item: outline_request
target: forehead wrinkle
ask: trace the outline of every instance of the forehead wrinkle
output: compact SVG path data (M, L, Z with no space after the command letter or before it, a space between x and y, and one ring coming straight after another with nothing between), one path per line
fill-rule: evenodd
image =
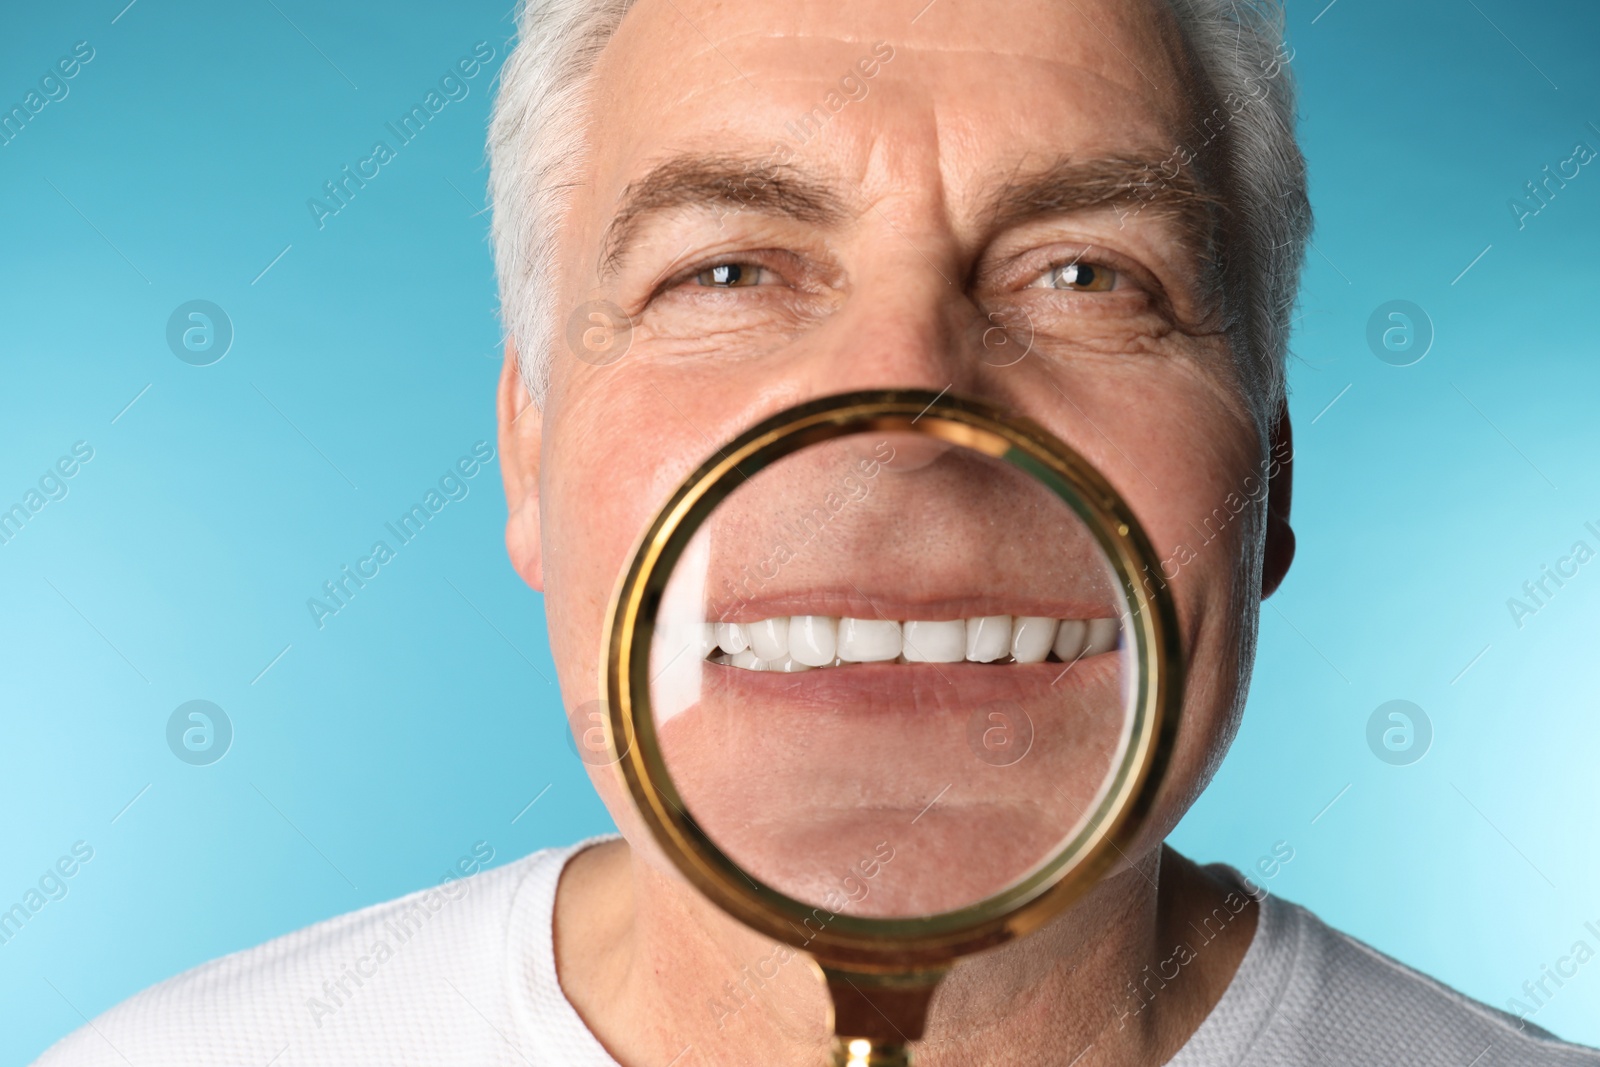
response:
M1163 32L1131 32L1121 19L1089 18L1078 10L1077 47L1049 53L1028 44L993 52L964 43L946 45L912 39L897 43L897 62L883 87L894 96L927 80L911 76L919 59L928 62L927 76L953 64L973 74L1008 63L1009 80L1042 79L1041 86L1061 90L1064 80L1080 83L1078 92L1049 92L1069 99L1098 82L1088 94L1109 105L1117 95L1124 99L1112 109L1141 133L1127 145L1101 144L1100 151L1125 163L1123 175L1058 172L1053 190L1040 181L1030 190L1012 182L963 213L970 219L1035 216L1127 203L1177 225L1187 250L1206 251L1215 227L1214 199L1197 195L1186 173L1169 182L1138 175L1138 167L1156 168L1141 157L1150 150L1139 142L1169 138L1193 110L1183 102L1180 60ZM722 69L671 104L671 112L725 112L727 87L740 84L741 72L756 84L757 111L742 118L786 113L809 78L823 82L822 71L770 67L773 54L786 49L803 56L858 47L872 35L798 27L791 33L754 26L741 19L690 20L679 12L674 33L685 47L669 66L681 68L683 53L693 53L693 63L714 62ZM628 185L618 199L620 206L603 233L598 266L603 274L616 270L647 219L677 208L731 209L803 217L781 197L739 195L736 183L756 176L756 168L739 159L722 176L674 191L646 188L654 173ZM888 184L880 191L891 196L909 191L901 180L922 164L906 157L876 119L883 97L878 102L841 120L839 131L865 135L845 157L855 156L853 188L866 195L868 185ZM953 205L968 198L959 188L971 182L958 158L945 159L946 147L972 140L981 147L991 123L963 114L945 115L945 102L934 92L910 109L928 112L938 179L925 191L939 202L947 219ZM1071 139L1050 138L1047 131L1033 129L1023 136L1048 152L1050 139L1069 152ZM755 181L751 191L782 193L777 167L769 181ZM717 94L718 104L707 109L706 94ZM1160 93L1145 72L1169 87ZM902 120L911 116L899 109L889 118Z
M1060 56L1019 53L1007 74L1017 81L1028 81L1033 91L1045 95L1057 120L1092 120L1102 123L1130 123L1144 131L1143 137L1154 131L1163 139L1176 139L1177 129L1187 122L1194 109L1178 86L1162 87L1141 76L1135 67L1116 56Z
M623 25L651 37L651 30L670 29L699 58L710 56L725 66L737 67L753 89L761 83L760 72L745 64L758 59L761 42L813 43L823 47L858 47L887 38L899 53L979 57L986 60L1056 62L1067 52L1086 69L1097 67L1110 80L1115 71L1127 74L1122 88L1151 96L1169 120L1184 109L1184 51L1174 15L1161 0L1092 2L1016 4L1011 12L1028 24L1044 19L1038 31L1019 35L995 25L992 13L978 40L940 46L939 39L962 38L936 20L920 27L907 24L882 4L862 3L847 17L831 3L808 0L788 0L763 14L750 4L736 5L706 0L638 0ZM663 42L655 38L649 47L657 51ZM773 30L772 22L787 23Z
M1070 56L1048 49L996 49L961 45L941 46L930 41L893 40L900 72L917 57L957 62L970 71L976 63L1035 64L1099 79L1118 90L1143 98L1152 111L1168 123L1180 122L1191 108L1186 104L1181 60L1165 37L1133 35L1118 43L1115 27L1110 34L1085 15L1090 28L1081 35L1090 45ZM688 57L697 62L708 58L724 68L727 82L739 82L754 90L766 90L772 73L760 70L762 44L779 47L788 43L805 50L869 47L872 37L801 28L789 34L755 27L726 30L724 21L711 27L689 22L694 31ZM783 73L781 81L812 79L830 84L842 74L854 74L854 68L847 65L839 70ZM703 86L684 99L691 100L725 86ZM683 15L678 23L690 21Z
M1176 91L1181 88L1180 73L1175 64L1171 41L1162 32L1150 32L1150 27L1140 26L1141 33L1127 33L1127 26L1114 23L1110 33L1075 2L1068 1L1089 28L1080 36L1096 45L1088 53L1110 59L1098 46L1103 45L1116 55L1113 64L1125 66L1142 80L1152 76L1153 81L1167 80L1170 84L1158 88ZM773 30L762 26L728 27L726 18L709 25L689 19L675 2L671 5L682 21L692 28L694 41L703 46L696 54L725 45L755 41L810 43L833 45L867 46L885 39L883 30L858 35L852 29L797 26L790 30ZM1015 50L978 45L941 46L929 40L937 31L919 35L889 36L898 54L901 50L934 55L979 56L988 59L1054 61L1058 53L1047 48ZM1148 53L1139 57L1147 62L1141 65L1128 49ZM1152 59L1160 69L1150 69ZM1124 40L1117 41L1119 30Z

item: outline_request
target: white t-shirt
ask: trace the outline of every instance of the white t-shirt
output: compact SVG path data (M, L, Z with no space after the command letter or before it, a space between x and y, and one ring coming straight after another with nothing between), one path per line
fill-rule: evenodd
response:
M347 914L198 967L132 997L58 1043L37 1062L42 1067L356 1067L360 1065L543 1067L618 1067L565 999L555 971L552 922L556 884L567 860L587 843L539 853L464 880ZM1300 907L1269 896L1263 901L1253 942L1219 1004L1171 1062L1174 1067L1323 1067L1389 1064L1416 1067L1513 1067L1517 1065L1600 1065L1600 1052L1561 1043L1533 1027L1479 1004L1333 930Z

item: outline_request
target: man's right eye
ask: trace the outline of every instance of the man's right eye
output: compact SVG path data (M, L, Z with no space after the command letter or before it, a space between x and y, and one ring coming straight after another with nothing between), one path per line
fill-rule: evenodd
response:
M1121 280L1117 271L1102 265L1074 261L1053 267L1038 278L1030 287L1080 292L1108 292L1120 287Z
M753 264L743 263L724 263L701 270L695 276L696 284L707 287L722 288L748 287L760 284L767 272L764 268Z

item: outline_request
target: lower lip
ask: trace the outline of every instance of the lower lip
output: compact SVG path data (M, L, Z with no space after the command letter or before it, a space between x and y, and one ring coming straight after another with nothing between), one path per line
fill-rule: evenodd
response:
M1080 702L1092 695L1120 700L1120 687L1109 688L1120 671L1121 654L1112 651L1069 663L1045 662L1032 664L926 663L884 663L850 664L791 673L759 671L708 663L703 672L702 704L732 706L752 715L770 716L791 713L906 716L914 718L953 713L967 714L981 706L999 701L1014 701L1028 708Z
M657 723L663 756L682 795L691 802L705 788L725 803L741 803L746 817L785 820L787 812L824 799L852 796L879 808L926 804L927 787L966 782L957 792L997 799L1008 794L1019 798L1074 781L1093 789L1113 765L1126 729L1126 705L1119 653L1104 653L1070 664L861 664L784 675L705 663L698 698L683 711Z
M711 663L702 666L698 701L660 725L659 741L678 799L703 832L746 871L805 901L822 904L828 883L885 843L899 855L855 912L906 915L958 907L998 891L1056 850L1088 811L1117 761L1125 721L1120 653L1104 653L1069 664L856 664L790 674L754 671ZM994 730L1003 732L998 750L985 748Z

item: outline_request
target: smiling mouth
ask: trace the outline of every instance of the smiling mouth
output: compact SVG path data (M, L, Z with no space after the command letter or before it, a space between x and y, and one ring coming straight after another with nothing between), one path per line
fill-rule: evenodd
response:
M702 640L708 662L749 670L790 673L863 664L969 663L996 664L1072 663L1119 647L1119 620L1115 618L1063 619L1040 616L990 615L940 620L888 620L819 615L793 615L738 622L708 624Z

